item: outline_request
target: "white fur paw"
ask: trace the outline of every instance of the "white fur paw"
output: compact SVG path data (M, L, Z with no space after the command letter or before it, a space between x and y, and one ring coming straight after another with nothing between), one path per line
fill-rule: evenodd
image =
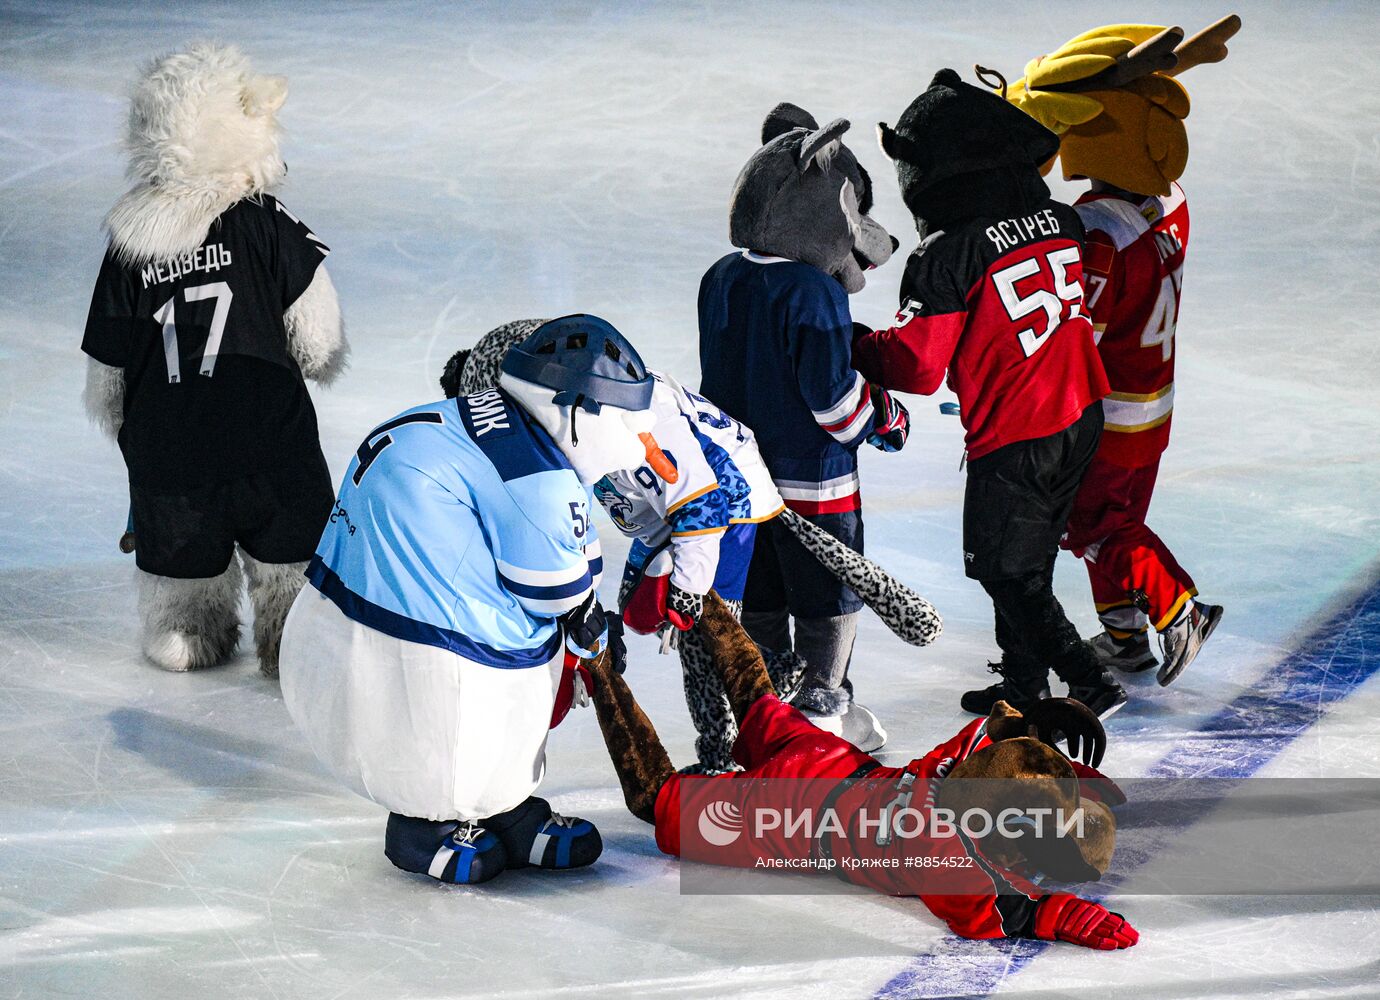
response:
M88 417L112 440L116 439L122 423L125 386L124 370L105 365L92 358L88 358L86 381L82 397Z
M304 377L325 385L333 383L347 368L348 346L336 292L325 266L320 265L308 287L286 312L284 318L289 350L297 362Z
M881 749L887 743L888 735L875 713L856 702L851 702L842 717L842 737L860 750L870 753Z
M236 628L233 641L214 642L206 637L178 631L168 631L146 638L144 645L144 653L151 662L162 669L174 672L184 672L218 665L227 659L238 641L238 631Z

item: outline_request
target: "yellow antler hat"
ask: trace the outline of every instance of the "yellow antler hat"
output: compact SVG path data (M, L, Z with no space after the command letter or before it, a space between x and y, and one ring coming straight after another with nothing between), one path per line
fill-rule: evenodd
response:
M1238 15L1228 15L1185 42L1181 28L1132 24L1107 25L1083 33L1049 54L1027 62L1024 76L1010 86L1007 99L1061 137L1060 152L1065 179L1094 178L1135 193L1166 195L1185 167L1189 150L1184 122L1191 108L1187 91L1174 77L1193 66L1226 58L1226 42L1242 25Z

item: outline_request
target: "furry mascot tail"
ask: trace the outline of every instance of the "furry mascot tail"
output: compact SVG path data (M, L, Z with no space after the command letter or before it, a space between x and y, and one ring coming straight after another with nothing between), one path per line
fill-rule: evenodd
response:
M894 634L910 645L919 646L929 645L942 634L942 619L931 603L897 580L875 563L788 508L779 515L782 522L811 554L827 569L854 590L865 604L875 612Z

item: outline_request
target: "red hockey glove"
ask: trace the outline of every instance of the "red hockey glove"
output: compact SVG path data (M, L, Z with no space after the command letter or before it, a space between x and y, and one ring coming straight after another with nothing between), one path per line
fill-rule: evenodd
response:
M897 452L903 447L908 437L910 426L909 413L905 406L889 392L877 386L869 386L875 413L873 430L867 437L867 443L885 452Z
M1119 914L1110 911L1097 903L1063 893L1046 896L1040 901L1035 912L1034 935L1037 939L1051 941L1058 940L1097 950L1113 950L1131 947L1139 941L1138 932Z
M654 634L667 619L667 602L670 590L669 568L664 575L654 575L650 570L644 573L633 589L622 612L622 618L628 629L643 635Z
M641 570L636 570L631 563L625 570L620 602L623 622L632 630L640 634L654 634L668 621L678 630L689 631L702 612L703 597L683 591L669 582L674 565L672 554L668 549L662 549L652 556Z
M589 704L594 688L593 676L583 662L576 656L567 650L564 654L563 670L556 694L549 728L555 729L566 716L573 704L583 706Z
M627 627L640 634L654 634L667 622L680 631L689 631L702 612L703 597L682 590L670 584L670 575L656 576L646 574L633 590L622 617Z

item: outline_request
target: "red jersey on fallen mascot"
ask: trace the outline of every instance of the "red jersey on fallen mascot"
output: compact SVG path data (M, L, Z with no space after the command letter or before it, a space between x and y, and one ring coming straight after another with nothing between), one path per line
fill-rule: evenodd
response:
M728 867L754 868L784 859L796 862L819 858L824 850L836 863L832 873L857 885L892 895L917 896L959 936L980 939L1035 936L1037 903L1048 894L1017 873L991 862L962 830L944 836L880 819L904 808L927 811L945 778L960 763L992 744L987 733L988 718L974 720L945 742L903 766L882 766L872 757L811 725L798 711L770 696L759 699L744 720L734 755L748 770L707 777L676 774L662 786L655 807L656 843L665 854ZM831 810L844 830L819 837L799 822L754 830L752 816L764 806L784 817L821 817ZM704 837L706 815L728 816L743 832L726 843ZM1088 780L1105 783L1098 771L1070 761L1089 794L1098 794Z
M1103 458L1128 468L1155 463L1168 445L1173 408L1175 333L1189 230L1189 215L1182 187L1173 182L1169 196L1143 196L1114 192L1089 192L1080 198L1075 207L1087 231L1084 260L1087 301L1111 391L1104 401L1105 427L1100 449Z

